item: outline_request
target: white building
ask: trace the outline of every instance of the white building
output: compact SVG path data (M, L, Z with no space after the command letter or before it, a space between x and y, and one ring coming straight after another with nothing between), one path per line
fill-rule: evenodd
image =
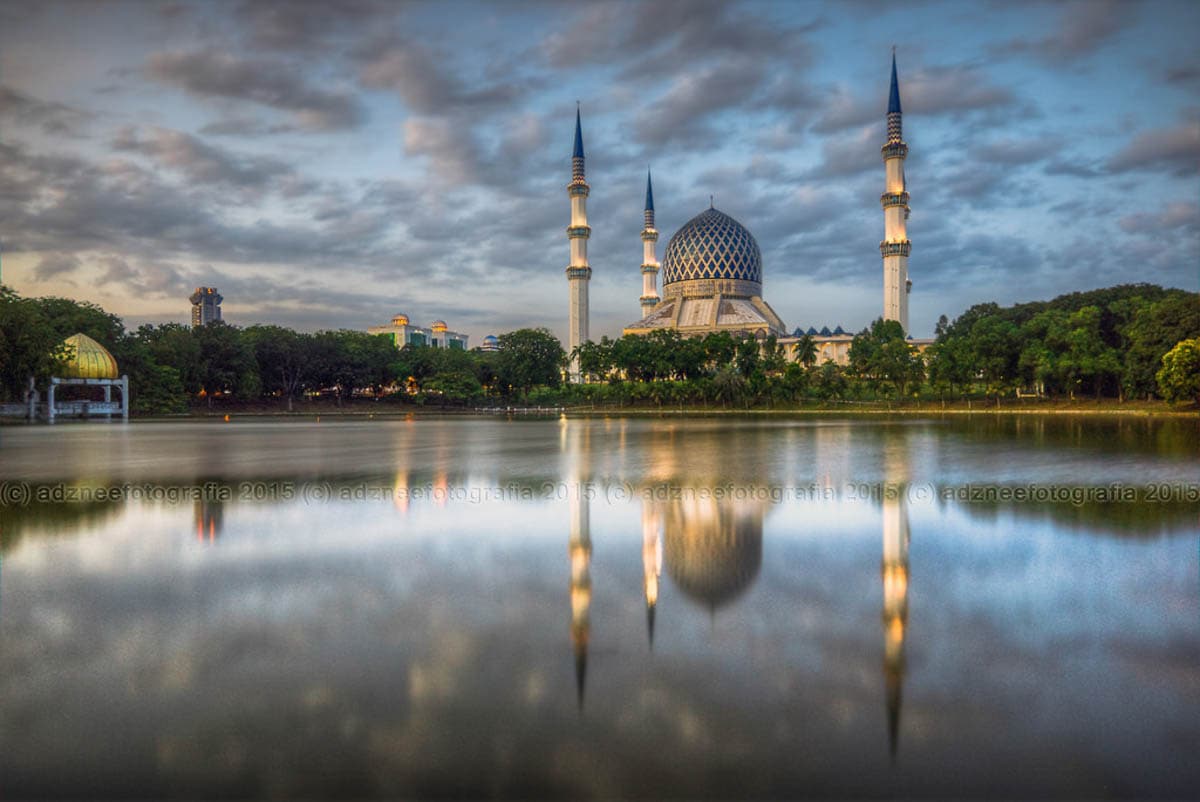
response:
M468 346L468 335L449 330L445 321L435 320L428 328L411 324L407 315L402 313L396 315L389 324L368 328L368 333L389 335L398 349L407 345L439 347L466 350Z

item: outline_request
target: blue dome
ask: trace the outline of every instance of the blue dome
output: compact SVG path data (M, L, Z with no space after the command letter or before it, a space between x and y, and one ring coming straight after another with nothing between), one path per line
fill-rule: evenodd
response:
M672 236L667 246L662 266L663 286L676 282L704 279L737 279L761 284L762 278L760 249L751 233L733 218L711 207L689 221Z

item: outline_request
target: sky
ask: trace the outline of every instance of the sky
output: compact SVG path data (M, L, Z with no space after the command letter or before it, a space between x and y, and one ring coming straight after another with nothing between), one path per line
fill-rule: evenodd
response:
M577 101L581 105L589 184L591 337L616 336L639 316L642 211L646 171L653 171L660 260L672 232L714 202L753 232L763 254L764 297L790 327L862 329L882 311L882 157L891 51L896 47L908 156L911 333L931 337L936 320L988 300L1008 304L1140 280L1200 291L1200 3L1180 2L588 2L23 2L0 0L0 240L2 281L26 296L57 295L95 302L135 325L189 320L192 288L216 285L229 323L366 329L402 312L423 326L438 318L473 338L532 325L566 336L570 158Z

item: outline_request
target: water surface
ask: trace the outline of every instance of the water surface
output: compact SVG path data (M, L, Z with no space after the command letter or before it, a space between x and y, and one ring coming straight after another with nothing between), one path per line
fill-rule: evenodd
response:
M533 420L419 418L389 421L86 424L0 428L0 734L0 775L6 796L688 797L923 796L1189 797L1200 784L1194 746L1200 742L1200 432L1194 420L1022 417L928 419L640 418Z

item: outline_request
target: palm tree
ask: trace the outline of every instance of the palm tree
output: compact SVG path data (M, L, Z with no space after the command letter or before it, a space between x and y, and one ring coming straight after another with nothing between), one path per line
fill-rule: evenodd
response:
M817 357L817 348L812 336L808 334L804 334L797 343L796 348L796 352L797 360L807 368L811 368L815 364Z

